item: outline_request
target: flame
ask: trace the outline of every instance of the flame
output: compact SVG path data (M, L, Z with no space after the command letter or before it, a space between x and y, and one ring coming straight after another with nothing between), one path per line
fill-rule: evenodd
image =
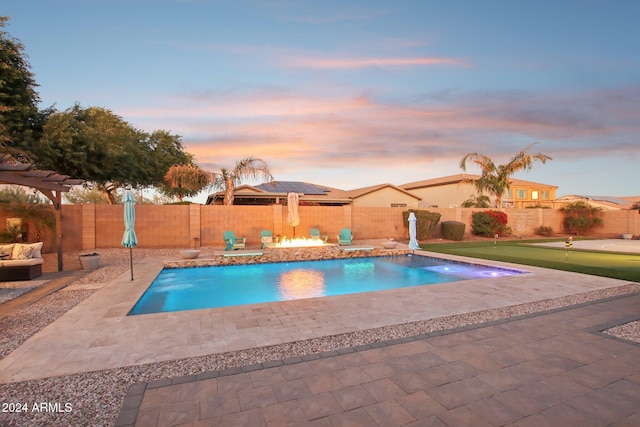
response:
M279 248L304 247L309 247L324 246L324 242L320 239L306 238L298 238L288 239L287 237L283 237L281 241L275 245Z

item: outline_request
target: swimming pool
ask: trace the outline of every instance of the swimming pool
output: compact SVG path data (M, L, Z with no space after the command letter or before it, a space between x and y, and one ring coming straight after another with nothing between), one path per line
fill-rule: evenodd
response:
M452 262L441 259L421 256L385 256L374 257L276 263L250 264L231 266L219 266L163 269L128 314L133 315L231 306L358 293L450 282L471 279L500 277L526 273L525 271Z

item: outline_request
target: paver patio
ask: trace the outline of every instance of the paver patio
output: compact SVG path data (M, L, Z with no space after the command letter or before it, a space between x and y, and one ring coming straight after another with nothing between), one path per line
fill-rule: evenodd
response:
M282 360L133 385L124 403L117 425L386 425L610 425L615 426L638 425L638 345L603 336L596 331L640 318L640 293L579 306L448 331ZM0 362L0 384L246 349L373 328L546 300L627 285L627 281L434 254L438 257L528 270L530 274L494 279L486 279L354 295L207 310L136 316L125 316L161 268L160 259L146 259L136 265L136 280L125 273L30 339ZM599 414L585 418L590 411Z
M510 426L640 426L640 344L620 340L599 332L612 326L640 318L640 293L551 311L425 335L250 366L241 369L209 372L198 375L137 384L131 387L116 426L334 426Z

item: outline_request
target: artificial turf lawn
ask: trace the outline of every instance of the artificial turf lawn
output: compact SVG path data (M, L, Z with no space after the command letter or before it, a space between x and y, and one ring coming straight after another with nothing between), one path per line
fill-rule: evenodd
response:
M498 241L496 245L492 242L475 242L424 244L420 245L422 249L429 251L483 259L493 260L582 273L636 282L640 282L640 255L635 254L615 253L578 250L572 249L568 251L562 249L527 245L527 243L540 243L544 240L532 240L530 241Z

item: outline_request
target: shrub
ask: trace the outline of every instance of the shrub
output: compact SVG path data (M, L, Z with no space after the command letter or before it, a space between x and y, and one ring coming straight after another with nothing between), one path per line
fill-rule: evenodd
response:
M593 207L582 201L574 202L560 208L564 215L563 226L566 232L580 236L585 234L596 226L602 225L602 219L600 216L601 209L597 207Z
M472 232L476 235L487 237L493 237L497 234L501 236L506 236L511 234L511 228L506 226L508 219L507 214L501 211L491 210L472 213Z
M441 233L443 238L448 240L461 241L463 240L466 224L456 221L446 221L441 223Z
M408 230L409 225L408 220L410 212L414 212L417 220L416 223L416 235L417 240L426 240L432 237L434 231L441 217L441 213L436 213L423 210L410 210L402 212L404 227Z
M548 226L541 226L536 229L535 230L535 234L538 235L542 236L549 237L553 236L554 233L552 227Z

